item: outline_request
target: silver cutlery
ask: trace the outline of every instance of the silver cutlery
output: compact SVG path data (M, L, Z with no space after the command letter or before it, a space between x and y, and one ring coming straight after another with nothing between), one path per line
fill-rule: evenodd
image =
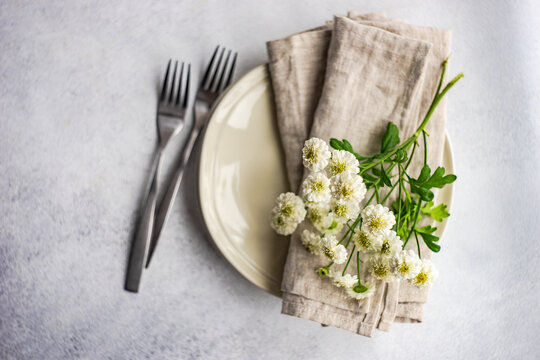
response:
M146 267L148 267L157 244L162 230L168 219L182 179L184 171L189 159L197 139L206 122L208 113L213 104L222 92L230 85L233 75L236 63L238 53L235 52L231 61L231 55L232 51L228 49L223 66L222 63L226 49L222 48L218 45L213 54L204 75L200 86L197 92L194 108L194 122L187 142L184 148L182 156L157 212ZM219 53L219 57L214 67L215 60Z
M178 60L174 64L174 69L169 80L171 61L169 61L163 82L163 87L159 99L157 111L157 124L159 140L152 164L151 179L137 231L133 240L125 285L127 291L138 292L140 282L143 269L146 262L155 214L157 191L157 182L159 175L162 153L171 139L183 129L185 121L186 110L188 103L191 66L187 64L186 79L183 83L184 71L184 61L181 65L178 78L178 85L176 85L178 65Z

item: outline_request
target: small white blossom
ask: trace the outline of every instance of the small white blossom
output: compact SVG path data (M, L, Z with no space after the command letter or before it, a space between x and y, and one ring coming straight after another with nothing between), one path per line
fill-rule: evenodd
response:
M279 195L276 200L276 205L273 210L273 214L278 214L293 221L298 223L302 221L305 217L306 211L304 207L304 203L302 199L291 192L287 192Z
M371 234L375 236L380 236L384 235L387 231L391 229L395 223L395 218L392 212L388 208L383 206L379 204L367 206L362 212L362 218L363 220L362 229Z
M322 253L321 237L317 234L306 229L302 231L301 238L302 243L312 254L317 255L321 255Z
M363 300L367 298L368 298L374 294L376 287L373 283L366 283L368 284L363 284L363 286L357 285L350 287L346 288L346 293L352 298L358 300Z
M352 238L358 250L364 253L379 251L381 249L382 241L381 237L373 236L374 235L362 230L355 233Z
M385 233L381 238L382 242L379 250L381 255L391 257L399 253L402 249L403 243L400 238L394 231L390 230Z
M304 197L307 201L316 203L329 201L331 196L330 185L330 181L324 173L313 173L307 176L302 185L302 192Z
M311 138L305 142L302 150L303 156L303 165L307 168L314 172L321 171L327 166L331 154L327 145L326 142L321 139L317 138Z
M331 209L333 213L340 222L345 222L350 219L357 217L360 210L357 202L351 201L340 200L332 199L331 205Z
M431 286L438 276L438 272L431 261L423 258L420 271L415 277L409 280L410 283L418 287L426 287Z
M355 156L351 153L347 151L343 150L332 150L332 155L326 168L327 173L331 176L346 172L356 174L359 172L359 163Z
M410 250L404 250L394 256L391 262L392 267L394 275L398 278L404 280L408 280L416 277L420 271L422 266L422 263L417 254Z
M323 252L326 256L336 264L340 264L344 263L347 259L347 250L343 245L339 244L335 237L331 235L328 235L321 239Z
M270 224L273 229L280 235L290 235L297 229L298 223L277 213L273 213L272 218Z
M369 271L376 279L388 281L393 281L394 279L393 274L392 274L388 257L383 256L379 254L374 254L376 255L371 256L369 260Z
M285 235L292 234L298 225L306 216L306 211L304 207L304 203L302 199L291 192L281 194L277 197L275 206L272 210L272 215L271 226L278 234Z
M342 275L342 271L338 271L330 270L328 276L337 287L348 288L353 286L357 284L358 280L356 275L352 275L348 274Z
M320 228L324 228L330 226L328 223L328 215L330 211L330 205L327 203L308 203L307 217L312 223L319 231L324 232Z
M347 172L344 172L332 177L331 184L332 195L337 199L341 199L347 201L354 201L358 202L362 201L366 193L366 187L361 176Z

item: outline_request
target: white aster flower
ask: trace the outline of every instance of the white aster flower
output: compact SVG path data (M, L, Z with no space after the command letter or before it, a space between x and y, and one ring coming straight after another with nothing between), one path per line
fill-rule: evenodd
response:
M337 199L341 199L346 201L350 201L352 200L358 202L362 201L365 195L366 191L366 187L361 176L352 173L344 172L332 177L331 184L332 195Z
M362 230L355 233L352 238L358 250L364 253L379 251L381 249L382 241L381 237L373 236L372 234Z
M410 283L418 287L426 287L431 286L438 276L438 272L431 261L423 258L420 271L415 277L409 280Z
M392 267L394 275L400 279L407 280L411 279L416 277L420 271L422 266L422 262L419 258L418 255L411 250L404 250L394 256L391 262Z
M374 254L376 255L371 256L369 260L369 272L377 279L381 280L390 281L394 280L391 270L389 261L388 257L383 256L379 254Z
M398 235L394 231L390 230L383 234L381 238L382 242L380 247L380 251L381 255L391 257L399 253L402 249L403 243Z
M306 211L304 207L304 203L302 199L291 192L287 192L279 195L276 200L276 205L273 210L273 214L278 214L294 222L300 223L305 217Z
M327 165L331 155L327 143L321 139L317 138L311 138L305 142L302 150L303 156L303 165L307 168L314 172L318 171L322 171Z
M291 192L281 194L277 197L275 206L272 210L271 226L278 234L285 235L292 234L298 225L306 216L306 209L305 211L303 200Z
M392 212L388 208L383 206L379 204L367 206L362 212L362 218L363 220L362 229L369 233L373 234L375 236L381 236L385 233L392 228L395 223L395 218Z
M349 201L332 199L331 206L332 213L335 215L336 219L341 222L345 222L350 219L357 217L360 209L357 202L353 201Z
M306 177L302 185L302 192L304 197L307 201L316 203L329 201L331 196L330 187L330 181L324 173L313 173Z
M347 250L343 245L339 244L335 237L336 236L328 235L321 239L323 253L331 260L336 264L340 264L344 263L347 259Z
M302 231L301 238L302 243L312 254L317 255L322 255L321 239L320 235L317 234L306 229Z
M348 172L356 175L359 171L359 163L355 156L351 153L347 151L343 150L332 150L332 155L326 168L327 173L331 176L334 176L341 173Z
M327 203L308 203L307 217L318 230L320 226L324 227L326 225L329 212L330 212L330 205Z
M337 287L347 288L352 287L356 284L357 284L358 280L356 275L347 274L343 275L341 271L338 271L330 270L328 276Z
M367 298L368 298L374 294L376 287L373 283L366 283L368 284L358 285L358 284L354 286L346 288L346 293L352 298L358 300L363 300Z
M289 235L293 233L297 227L298 223L277 213L273 213L270 225L278 234L283 235Z

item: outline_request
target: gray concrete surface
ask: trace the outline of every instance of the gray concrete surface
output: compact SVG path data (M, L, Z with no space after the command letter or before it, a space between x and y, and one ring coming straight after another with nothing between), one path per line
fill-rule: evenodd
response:
M499 358L532 359L540 357L539 220L540 50L540 8L535 1L289 1L285 0L265 1L20 1L2 0L0 10L0 359L345 359L410 359ZM142 290L137 296L123 291L127 254L156 136L154 121L156 87L168 57L192 61L197 74L218 42L240 51L239 74L266 61L265 41L318 25L333 15L351 9L368 12L386 10L389 15L417 24L453 28L454 34L450 73L465 72L466 77L449 95L448 128L454 147L457 175L453 211L440 255L435 259L442 276L433 288L423 324L396 324L390 333L377 332L372 339L280 314L280 300L254 287L225 262L211 246L196 210L196 175L192 163L151 268L144 274Z

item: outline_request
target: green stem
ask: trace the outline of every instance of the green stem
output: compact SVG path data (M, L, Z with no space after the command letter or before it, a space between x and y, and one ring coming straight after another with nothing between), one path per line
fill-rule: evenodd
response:
M358 284L359 286L363 286L360 279L360 266L359 251L356 252L357 256L357 274Z
M422 132L424 144L424 166L427 165L427 140L426 131L424 131Z
M421 255L419 242L417 233L415 231L414 233L415 237L417 246L418 254L418 255L421 260Z
M436 94L439 94L441 86L442 86L442 82L444 79L444 77L447 65L448 60L448 56L443 62L441 65L442 69L440 79L436 92Z
M418 203L415 213L412 226L410 231L409 232L406 240L404 243L402 248L404 249L406 245L414 231L415 226L417 222L419 213L420 213L420 209L422 202L421 198L420 200L419 198Z
M464 76L463 73L460 73L451 80L445 87L441 92L436 95L423 121L417 130L411 138L417 138L424 129L433 113L438 104L450 89ZM443 79L441 77L440 81L441 83Z
M386 194L381 203L382 204L386 203L385 202L394 190L398 183L397 181L392 187L388 193Z
M398 217L397 221L396 230L396 232L399 228L401 217L401 210L402 200L401 196L402 190L401 171L401 168L402 167L398 166L398 181L399 185L398 196Z
M358 224L360 222L361 218L359 215L354 222L352 226L350 226L346 225L349 227L347 231L338 243L338 245L342 243L349 234L350 232L352 238L352 233ZM348 246L348 242L347 244L346 248Z
M354 245L350 254L347 262L342 272L342 276L344 276L350 262L355 250L356 245Z

